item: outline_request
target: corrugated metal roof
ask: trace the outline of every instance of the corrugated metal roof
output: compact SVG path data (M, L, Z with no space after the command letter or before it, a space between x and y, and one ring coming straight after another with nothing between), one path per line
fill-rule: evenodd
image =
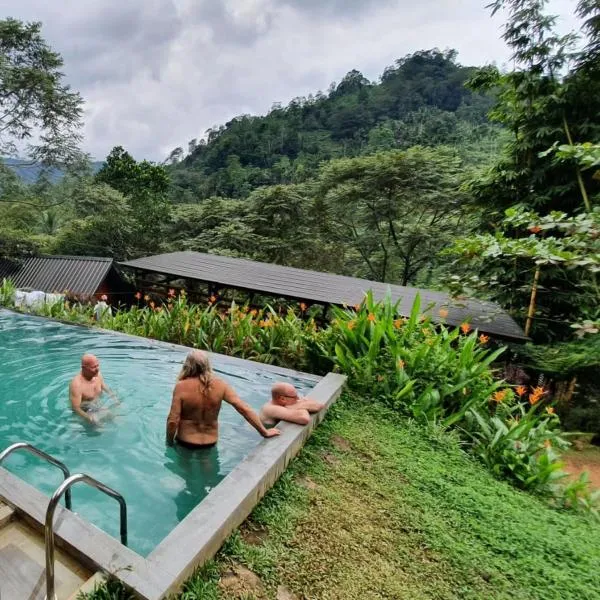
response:
M7 277L20 289L26 288L51 293L55 292L60 293L67 289L74 294L89 295L94 294L110 270L113 264L113 258L95 257L63 256L40 256L23 259L18 265L6 260L0 261L0 280Z
M257 292L275 296L336 305L354 305L360 303L368 290L372 290L375 298L380 300L389 292L394 301L400 300L400 311L404 316L410 313L415 297L419 292L423 309L432 304L430 311L432 319L439 321L438 311L443 308L448 311L446 322L452 325L458 325L466 321L483 332L499 337L523 340L527 339L519 326L507 313L494 303L471 299L459 301L452 299L447 293L383 283L344 276L234 258L189 251L144 257L118 264L123 266L216 284L225 287Z

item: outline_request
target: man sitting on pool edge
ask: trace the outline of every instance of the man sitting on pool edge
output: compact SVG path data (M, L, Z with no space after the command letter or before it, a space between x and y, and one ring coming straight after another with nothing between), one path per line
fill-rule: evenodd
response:
M271 387L271 400L264 405L260 412L260 416L263 423L268 426L274 425L279 421L287 421L301 425L305 425L309 423L311 418L309 414L318 412L323 408L323 404L308 398L301 398L293 385L288 383L278 382Z
M81 361L81 371L72 380L69 387L69 394L72 410L88 422L94 425L99 424L100 418L100 406L98 401L103 391L107 393L118 403L120 402L113 391L106 385L100 372L99 361L95 355L91 354L83 354ZM106 409L101 409L105 416L109 414Z

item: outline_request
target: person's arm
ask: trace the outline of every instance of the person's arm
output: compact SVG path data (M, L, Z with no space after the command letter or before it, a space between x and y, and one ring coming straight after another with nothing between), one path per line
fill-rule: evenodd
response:
M116 394L111 390L105 382L102 376L100 376L101 380L101 387L102 391L106 392L115 402L116 404L120 404L120 400Z
M302 425L307 425L310 421L310 415L308 410L304 408L298 408L297 404L288 407L275 405L270 403L263 407L262 412L263 416L270 420L277 421L286 421Z
M315 413L320 411L325 405L309 398L304 398L289 408L303 409L311 413Z
M166 433L166 441L168 445L172 446L179 426L181 413L182 403L181 396L179 395L177 386L175 386L173 393L171 408L167 418Z
M266 438L280 435L280 431L274 428L268 429L264 426L259 417L255 412L248 404L241 400L237 394L231 386L226 385L225 392L223 398L226 402L232 405L234 409L244 417L248 423L252 425L262 436Z
M69 387L69 394L72 410L86 421L94 425L98 424L96 420L92 415L88 415L81 407L82 395L78 385L72 381Z

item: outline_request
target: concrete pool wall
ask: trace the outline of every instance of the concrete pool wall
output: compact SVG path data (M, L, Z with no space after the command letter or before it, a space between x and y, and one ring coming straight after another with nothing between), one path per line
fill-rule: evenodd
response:
M304 426L287 423L280 423L281 436L263 440L189 513L146 558L124 546L117 540L85 520L85 505L74 507L81 515L58 506L55 519L55 539L57 545L78 560L87 568L113 574L144 600L160 600L175 592L197 567L215 554L229 534L241 524L299 451L313 430L340 395L345 382L345 376L329 373L322 377L222 355L218 355L220 361L234 362L247 368L268 370L286 376L295 376L314 381L315 385L309 393L311 397L325 405L322 411L312 416L310 423ZM43 533L48 497L0 466L0 498L15 510L15 514ZM181 346L146 340L150 343L190 350ZM118 520L118 504L114 502L115 520ZM106 333L119 336L124 334L108 331Z

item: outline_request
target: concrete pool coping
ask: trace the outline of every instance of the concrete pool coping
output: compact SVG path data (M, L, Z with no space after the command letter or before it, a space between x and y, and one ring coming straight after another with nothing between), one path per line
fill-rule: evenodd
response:
M247 360L213 354L220 362L243 364L254 369L271 367L269 371L316 381L309 395L326 406L314 416L306 427L284 422L279 425L281 436L263 440L178 524L145 559L78 515L61 507L57 508L55 520L55 538L57 544L87 567L113 574L144 600L161 600L178 589L197 567L215 554L229 534L243 522L267 491L272 486L341 393L347 377L339 374L330 373L322 377ZM0 497L35 528L42 531L49 498L5 469L0 466ZM91 327L110 334L130 337L186 350L191 348ZM118 506L115 502L115 519L118 519ZM81 506L81 513L85 515L85 506Z

